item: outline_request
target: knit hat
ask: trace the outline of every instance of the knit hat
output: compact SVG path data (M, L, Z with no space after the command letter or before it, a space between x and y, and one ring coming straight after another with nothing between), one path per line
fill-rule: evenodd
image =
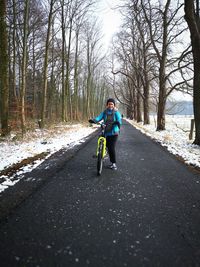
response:
M107 106L109 102L112 102L115 106L115 100L113 98L109 98L107 101Z

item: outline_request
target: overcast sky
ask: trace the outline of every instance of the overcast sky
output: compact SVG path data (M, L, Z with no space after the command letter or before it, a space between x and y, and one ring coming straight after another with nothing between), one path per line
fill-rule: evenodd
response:
M102 34L104 35L104 39L105 47L108 48L110 42L111 42L113 34L118 30L121 22L120 18L120 14L118 10L116 8L117 4L119 4L120 0L101 0L99 5L99 9L97 11L97 16L98 16L100 21L102 21Z

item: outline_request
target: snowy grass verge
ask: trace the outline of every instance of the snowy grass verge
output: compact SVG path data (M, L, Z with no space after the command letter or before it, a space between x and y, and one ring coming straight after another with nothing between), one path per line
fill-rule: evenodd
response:
M46 159L56 152L63 148L67 150L83 142L84 138L86 137L97 129L94 127L89 127L88 125L80 124L75 124L71 125L59 125L52 128L48 130L47 129L43 130L37 129L33 132L28 132L23 140L16 140L13 136L5 141L0 143L0 174L4 171L9 168L11 169L18 164L23 161L29 158L30 159L42 154L45 156L40 157L29 164L27 164L18 170L15 175L0 175L0 193L4 191L7 188L16 184L20 180L15 177L23 177L23 173L29 172L38 166Z
M150 137L161 144L162 146L166 147L169 152L183 159L186 164L199 168L200 168L200 147L191 143L194 141L189 139L190 126L192 117L190 116L176 116L166 116L166 130L162 131L156 131L156 118L151 115L151 125L143 125L142 123L138 123L134 121L128 119L126 120L143 133Z

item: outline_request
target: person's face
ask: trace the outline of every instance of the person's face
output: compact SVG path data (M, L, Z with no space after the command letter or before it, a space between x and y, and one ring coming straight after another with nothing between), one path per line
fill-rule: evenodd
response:
M108 102L107 106L109 110L110 109L114 109L114 103L112 102Z

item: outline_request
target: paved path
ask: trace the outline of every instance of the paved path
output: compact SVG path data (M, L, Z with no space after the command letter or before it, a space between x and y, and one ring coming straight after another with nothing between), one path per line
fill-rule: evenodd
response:
M96 138L92 139L85 148L79 151L74 158L67 162L64 167L36 192L18 207L10 217L0 225L0 263L1 267L8 266L68 267L75 266L107 267L174 266L200 266L200 174L193 172L158 145L125 122L122 128L118 144L118 170L114 171L104 168L101 178L96 176L96 161L91 156L95 149L96 143Z

